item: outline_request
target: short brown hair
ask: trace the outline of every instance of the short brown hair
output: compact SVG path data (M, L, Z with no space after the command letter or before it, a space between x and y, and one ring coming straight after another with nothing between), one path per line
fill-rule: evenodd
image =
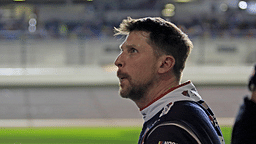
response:
M176 25L159 17L154 17L156 18L149 17L137 19L132 19L131 17L127 17L129 18L123 20L119 27L120 28L114 28L115 32L115 35L128 35L130 32L135 31L145 31L150 33L150 39L148 43L154 48L155 54L159 56L164 54L168 55L172 55L175 59L175 64L173 69L174 73L178 80L180 80L181 74L185 66L185 63L188 56L190 52L193 47L192 43L186 34L181 31Z

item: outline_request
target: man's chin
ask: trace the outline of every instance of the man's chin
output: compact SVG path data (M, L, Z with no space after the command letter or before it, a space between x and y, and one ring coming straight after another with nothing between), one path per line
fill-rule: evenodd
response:
M122 98L129 98L128 93L129 92L125 91L121 86L119 92L119 93Z
M130 99L134 101L140 100L143 96L143 92L142 94L141 91L134 91L134 89L124 89L120 88L120 92L119 90L120 95L122 98L126 98Z

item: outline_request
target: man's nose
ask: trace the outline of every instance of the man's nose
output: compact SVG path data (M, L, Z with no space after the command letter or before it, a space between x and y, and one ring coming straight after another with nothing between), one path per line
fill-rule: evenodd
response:
M119 54L119 55L116 59L114 63L118 68L125 66L124 65L124 61L122 59L122 54Z

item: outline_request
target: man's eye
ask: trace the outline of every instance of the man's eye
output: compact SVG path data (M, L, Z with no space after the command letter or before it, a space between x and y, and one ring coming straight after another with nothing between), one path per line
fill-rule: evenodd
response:
M130 51L132 52L130 53L137 53L138 51L134 48L133 47Z

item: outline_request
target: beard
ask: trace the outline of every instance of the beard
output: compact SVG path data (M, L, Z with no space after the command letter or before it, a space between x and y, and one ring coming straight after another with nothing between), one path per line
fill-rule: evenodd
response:
M153 83L153 79L150 80L144 83L140 84L139 84L135 82L132 82L129 78L129 81L130 85L126 85L126 89L122 89L124 88L120 87L120 96L123 98L128 98L134 101L137 101L142 99L146 94Z

